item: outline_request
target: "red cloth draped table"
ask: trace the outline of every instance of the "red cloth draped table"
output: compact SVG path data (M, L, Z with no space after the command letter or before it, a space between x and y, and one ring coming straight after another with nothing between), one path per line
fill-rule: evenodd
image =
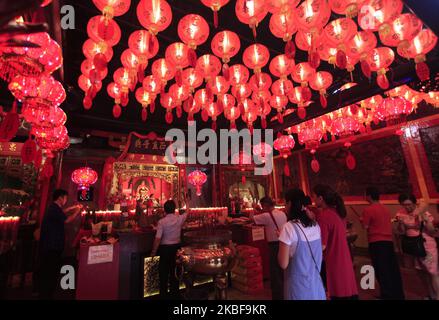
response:
M76 299L79 300L117 300L119 295L119 243L112 244L80 244L78 276L77 280Z

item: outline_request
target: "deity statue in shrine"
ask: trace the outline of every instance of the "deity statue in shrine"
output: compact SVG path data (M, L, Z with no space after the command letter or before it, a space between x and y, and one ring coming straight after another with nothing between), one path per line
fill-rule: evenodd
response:
M141 182L143 183L139 185L136 191L136 199L139 200L146 201L148 198L149 200L149 189L145 184L145 182Z

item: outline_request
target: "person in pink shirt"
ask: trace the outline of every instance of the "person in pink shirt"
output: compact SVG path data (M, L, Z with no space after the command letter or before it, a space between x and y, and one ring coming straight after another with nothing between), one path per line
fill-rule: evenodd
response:
M315 205L321 209L317 215L317 221L320 227L321 231L323 254L326 271L326 279L327 289L331 300L348 299L358 299L358 291L350 252L346 235L346 211L343 200L340 195L327 185L316 185L313 189Z

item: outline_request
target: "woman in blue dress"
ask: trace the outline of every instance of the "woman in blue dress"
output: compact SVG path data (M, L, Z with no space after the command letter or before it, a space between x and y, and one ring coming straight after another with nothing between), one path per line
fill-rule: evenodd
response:
M279 248L278 261L281 268L284 269L284 296L285 300L326 300L326 294L320 274L322 259L322 249L320 229L318 225L310 216L305 206L306 202L305 196L302 190L298 189L291 189L286 194L286 210L288 214L289 220L282 228L279 238L280 243Z

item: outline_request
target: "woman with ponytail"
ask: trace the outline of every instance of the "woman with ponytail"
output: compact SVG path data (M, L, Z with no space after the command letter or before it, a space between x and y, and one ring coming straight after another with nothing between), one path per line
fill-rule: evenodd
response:
M320 227L322 236L323 257L325 262L327 289L332 300L343 299L358 299L358 291L351 257L346 235L346 210L342 197L328 185L316 185L313 189L315 204L321 209L317 217L317 221Z
M278 261L281 268L285 270L284 277L284 300L326 300L325 292L323 282L320 276L320 272L322 261L322 253L321 234L320 229L316 222L310 218L308 210L306 208L307 203L303 191L299 189L291 189L285 194L287 212L289 221L285 223L279 237L279 246Z

